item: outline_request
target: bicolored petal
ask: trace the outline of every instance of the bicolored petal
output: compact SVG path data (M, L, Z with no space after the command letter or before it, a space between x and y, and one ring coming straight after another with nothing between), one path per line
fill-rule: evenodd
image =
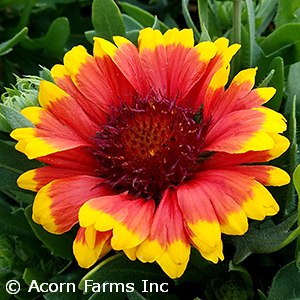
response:
M221 187L217 185L213 184L208 184L206 183L204 187L205 191L210 199L214 208L215 212L220 224L221 232L226 234L233 235L243 235L248 229L248 223L247 216L243 209L230 195L224 194ZM219 200L222 199L222 201Z
M262 129L267 132L276 133L282 133L287 129L286 120L283 115L273 110L266 107L260 107L256 108L253 108L254 111L257 111L263 114L265 119L263 123Z
M202 42L193 47L194 42L193 38L192 31L188 30L187 35L191 37L186 42L186 38L181 38L182 34L181 31L178 32L179 40L176 46L173 44L166 45L167 57L168 57L167 80L168 84L166 94L169 99L175 99L178 104L184 104L188 106L192 106L196 111L197 108L195 102L187 103L185 97L196 83L201 79L210 61L216 53L216 48L212 42Z
M145 73L146 78L152 87L156 95L167 95L168 83L168 59L165 45L164 40L162 33L158 30L154 30L150 28L146 28L140 32L138 43L139 43L139 54L142 67Z
M243 209L249 218L260 220L264 219L265 216L272 216L278 213L279 209L279 207L275 200L271 194L263 185L256 181L252 181L252 187L250 193L250 197L243 204ZM260 209L261 211L261 215L257 214ZM260 208L262 207L263 209Z
M190 252L190 248L188 236L185 229L183 217L180 209L178 203L176 191L172 189L165 190L165 192L156 210L149 236L139 247L136 252L137 258L143 262L151 262L156 261L167 274L172 278L177 278L182 275L188 263Z
M139 59L138 50L135 45L125 38L117 36L113 38L115 42L118 47L106 40L101 38L95 38L95 48L94 52L97 57L105 57L105 53L109 56L125 77L131 84L140 96L145 97L149 94L151 88L147 80Z
M253 108L258 107L270 100L276 92L275 88L271 87L267 87L252 89L254 85L257 68L251 68L240 71L233 79L229 87L225 92L222 101L222 105L226 111L224 112L230 112L236 110L240 110Z
M21 188L33 191L37 191L41 188L49 183L54 180L67 177L71 177L77 175L84 175L95 176L99 175L97 171L97 162L94 155L90 150L81 148L82 149L73 149L59 152L48 155L47 156L39 157L39 161L49 165L44 167L39 168L27 171L20 176L17 181L18 184Z
M87 99L90 104L90 108L96 109L100 110L103 117L101 121L105 121L105 116L110 114L111 105L119 105L127 99L131 99L134 97L133 90L127 80L120 72L108 55L102 55L102 50L99 45L95 42L94 57L88 54L85 48L81 46L74 47L68 52L66 54L64 58L64 65L70 75L72 80L80 92Z
M214 208L208 195L203 188L201 182L195 181L191 181L181 185L177 188L178 202L186 223L189 229L189 235L192 242L199 251L203 257L215 263L224 259L222 249L221 232L221 228L216 214Z
M74 255L80 267L84 268L88 268L92 266L95 262L108 253L111 249L110 242L111 232L100 232L96 231L93 227L85 228L80 227L76 237L73 244L73 249Z
M91 176L96 175L94 170L78 169L76 170L69 169L57 168L51 166L42 167L37 169L30 170L24 173L18 178L17 182L18 186L24 189L33 191L37 191L41 189L41 188L49 183L54 180L79 175L87 175Z
M139 41L139 54L142 67L149 82L156 95L168 98L168 99L175 100L179 103L185 102L184 98L192 88L202 77L210 61L216 55L216 48L213 43L209 42L201 43L194 47L194 42L193 33L191 29L182 30L172 29L162 35L160 31L147 28L140 32ZM194 102L189 103L192 107Z
M119 194L121 195L108 196L96 198L89 201L82 206L79 213L79 220L82 227L94 226L95 230L102 231L112 230L111 246L116 250L130 249L138 245L145 240L149 233L153 217L155 205L153 200L135 199L131 199L125 194Z
M226 68L223 68L217 71L208 86L207 89L204 101L204 111L203 109L204 118L207 119L219 120L225 115L233 111L243 109L240 105L241 99L248 95L253 87L255 80L256 70L258 69L255 68L243 70L234 77L228 89L224 92L224 88L227 83L230 67Z
M132 104L133 101L136 94L136 92L133 87L111 58L104 50L101 46L101 43L97 42L97 38L95 38L94 49L94 56L101 74L102 78L101 82L102 86L98 87L106 92L106 96L110 101L109 105L114 105L117 107L125 103L128 105ZM118 38L120 39L126 39L124 38ZM118 39L116 36L115 39Z
M242 165L234 167L234 170L253 178L265 186L280 186L288 184L290 181L290 177L287 172L279 168L273 166L255 165Z
M52 67L51 71L51 75L55 81L58 87L59 87L68 93L72 98L76 100L78 104L83 110L90 119L91 120L96 123L104 122L107 116L105 112L101 109L97 108L97 103L94 103L84 96L79 90L72 80L71 76L65 66L57 64Z
M276 92L275 88L271 87L260 87L262 88L257 88L252 90L243 98L239 99L239 100L236 105L236 108L241 109L246 109L251 108L258 107L267 102L274 96Z
M113 229L113 235L111 243L112 247L116 250L120 250L135 247L141 243L148 236L153 218L154 210L155 208L154 201L150 200L145 203L139 203L132 204L133 207L129 209L129 213L125 220Z
M62 90L55 85L46 81L42 81L40 85L39 101L45 107L27 107L20 112L35 125L35 128L19 128L14 130L10 135L18 141L16 149L26 154L30 159L43 156L57 152L75 148L93 146L94 142L91 137L95 136L98 128L85 114L72 98Z
M212 151L218 151L230 153L243 153L249 151L260 151L272 149L275 144L273 139L265 130L269 130L269 123L271 123L264 113L262 113L256 110L245 110L241 111L235 111L225 116L209 129L205 141L206 145L205 150Z
M269 191L260 183L251 176L246 175L242 172L239 172L238 169L225 169L211 170L202 172L198 174L199 179L206 181L207 186L214 185L216 190L220 191L223 195L227 195L226 200L229 197L240 206L248 217L257 220L262 220L267 216L271 216L277 213L280 208ZM239 221L241 225L244 223ZM216 203L221 201L217 200Z
M219 38L213 43L216 49L216 53L209 63L203 75L201 80L196 83L187 96L187 99L193 103L194 103L195 108L199 108L203 103L206 98L206 95L208 92L212 95L208 96L211 97L220 90L224 86L228 79L229 63L232 58L240 48L240 45L236 44L229 46L229 41L225 38ZM209 85L211 86L210 91L208 90ZM210 85L213 80L214 84Z
M37 194L33 206L33 220L44 227L49 232L57 234L63 233L71 229L72 226L78 222L78 213L81 206L90 199L99 196L111 194L113 192L103 184L103 180L99 178L83 175L76 176L59 179L53 181L41 188Z
M81 169L89 173L93 169L96 173L98 168L97 161L91 148L76 148L51 154L43 157L39 157L39 161L57 168L65 168L75 170Z
M128 40L122 37L114 37L114 41L117 47L111 43L103 39L95 38L95 44L98 48L103 50L100 55L108 54L120 70L134 87L141 97L148 97L152 89L156 96L176 100L180 103L185 101L184 97L192 87L203 75L209 62L216 53L216 48L214 44L210 42L201 43L194 47L194 40L192 30L188 29L180 31L176 28L167 31L163 36L160 31L150 28L146 28L140 31L138 49Z
M69 129L57 124L57 121L52 123L44 123L48 128L52 127L55 133L60 131L60 136L51 136L51 131L47 131L42 129L34 128L17 128L11 132L11 137L18 141L15 147L17 150L26 154L29 159L33 159L50 154L62 151L76 148L81 147L87 147L91 145L78 137L74 136L74 132L70 131Z
M217 152L207 159L201 163L202 170L219 169L235 166L242 164L249 164L262 162L266 162L274 159L278 157L284 153L288 149L290 144L289 140L285 137L279 134L269 133L268 135L272 138L274 142L274 146L272 149L263 151L249 151L245 153L232 154L223 152Z
M39 89L39 102L43 108L49 112L64 125L66 125L71 129L72 129L80 136L84 138L89 138L99 129L99 124L92 121L90 119L84 112L78 103L69 95L63 90L56 85L51 82L45 81L41 81ZM35 111L36 107L32 108L26 108L21 112L30 120L30 115L38 115L41 119L42 111ZM34 120L38 121L34 123L37 126L43 122L35 117Z

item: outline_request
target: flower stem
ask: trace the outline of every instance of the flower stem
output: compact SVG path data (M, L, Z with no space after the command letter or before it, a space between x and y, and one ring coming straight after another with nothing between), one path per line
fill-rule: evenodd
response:
M236 43L241 44L241 12L242 12L241 8L241 4L242 0L234 0L233 3L233 43ZM240 67L240 57L239 52L235 57L233 61L233 74L236 74Z

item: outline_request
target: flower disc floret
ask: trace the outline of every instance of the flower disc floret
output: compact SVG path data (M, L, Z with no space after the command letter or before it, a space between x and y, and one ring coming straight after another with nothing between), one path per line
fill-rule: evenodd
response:
M204 145L202 139L203 123L196 123L193 111L185 107L178 106L175 101L164 99L149 98L136 100L132 106L123 105L114 112L96 136L96 140L99 148L94 151L99 163L99 176L105 179L107 184L121 192L127 191L132 195L145 197L147 199L155 199L158 203L167 187L177 186L189 177L199 169L199 159L201 155L201 149Z

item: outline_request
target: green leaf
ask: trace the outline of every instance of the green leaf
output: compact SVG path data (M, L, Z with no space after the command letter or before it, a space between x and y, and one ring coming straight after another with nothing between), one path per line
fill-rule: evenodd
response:
M0 141L0 147L1 151L0 160L0 189L4 190L13 189L15 190L18 189L16 182L17 178L25 171L41 166L40 162L35 161L31 161L26 158L25 155L15 150L14 147L15 144L10 142Z
M155 16L154 16L150 13L138 7L128 3L124 2L120 2L120 4L122 8L125 12L127 14L139 23L144 27L152 27L155 21ZM160 28L162 32L164 32L169 29L163 22L159 21Z
M210 41L211 39L208 32L208 5L207 0L198 0L198 12L200 23L201 31L201 35L200 40L203 41Z
M273 280L268 296L268 300L280 300L295 299L295 300L300 298L300 271L296 268L295 262L291 262L278 271Z
M84 34L89 43L93 45L94 43L94 42L93 38L98 36L98 33L94 30L88 30L90 31L85 31Z
M300 200L300 165L298 165L295 170L293 174L293 183L297 192L299 198Z
M241 20L242 8L242 2L241 0L237 0L233 2L233 14L232 35L232 42L234 43L241 44L241 36L242 24ZM231 74L236 74L240 69L241 54L238 52L233 59L232 64L232 69ZM248 40L246 45L250 46ZM248 31L246 36L249 36ZM245 50L249 50L246 48L245 46Z
M145 298L139 293L135 290L134 291L129 293L128 291L127 294L128 300L148 300Z
M42 284L43 282L47 282L49 276L44 272L40 270L35 268L29 268L31 267L27 268L26 268L23 274L23 279L27 285L31 285L29 284L33 281L31 280L36 280L38 284Z
M131 261L122 253L120 253L110 257L103 261L82 278L79 284L79 289L87 291L91 291L91 287L86 286L94 282L99 284L103 284L105 282L122 283L124 284L129 283L133 283L135 289L139 291L143 289L144 280L149 280L149 282L170 282L170 280L160 269L156 264L144 264L138 261ZM90 282L86 281L88 280L93 280Z
M0 287L0 299L3 300L8 300L12 299L12 296L9 294L7 292L5 287Z
M96 32L99 36L108 40L113 41L112 37L118 35L121 36L125 36L125 27L122 16L118 7L115 2L116 1L110 0L94 0L92 7L92 23Z
M30 17L30 15L32 11L32 9L35 3L35 0L30 0L26 1L24 8L23 8L20 20L15 30L21 30L19 29L23 28L28 25Z
M152 24L152 29L156 29L160 30L160 26L159 21L157 17L158 16L155 16L153 26Z
M45 37L42 42L43 46L47 52L48 53L52 56L57 58L61 58L65 52L64 48L69 38L70 34L70 27L68 19L64 17L59 17L53 21Z
M289 230L295 223L297 219L296 213L278 225L274 225L272 221L269 220L261 224L258 228L256 223L252 224L247 232L244 236L238 237L231 236L225 238L229 241L235 245L236 250L233 261L236 264L238 264L244 260L250 255L254 253L271 253L276 251L283 247L283 243L289 238L289 236L294 233Z
M33 233L31 229L26 220L23 209L19 209L13 212L11 208L4 200L0 199L0 217L1 233L4 233L8 235L16 235L21 237L32 238L34 237Z
M0 111L1 111L3 116L5 116L7 122L10 126L13 129L25 127L34 127L34 125L18 111L17 110L7 106L0 104Z
M259 85L258 87L260 88L261 87L267 87L272 79L274 75L275 71L273 68L269 73L263 80Z
M290 114L293 106L294 99L296 96L296 110L298 109L299 111L300 107L300 84L299 86L300 78L300 62L299 62L290 66L289 72L288 74L286 91L288 98L286 104L285 111L285 115Z
M256 33L259 37L262 33L266 32L265 31L272 21L276 12L277 7L278 3L278 0L270 0L266 1L260 1L260 4L256 13L256 28L257 28Z
M296 96L294 96L294 100L292 104L291 111L289 114L288 131L288 137L290 141L290 145L288 154L289 158L289 173L291 174L293 173L295 168L296 168L298 158L297 147L298 149L297 140L297 130L296 107ZM288 187L287 191L286 200L285 210L284 212L286 216L288 216L296 210L297 206L297 205L294 188L291 184Z
M248 25L248 30L249 48L247 49L249 53L249 60L247 66L248 67L254 67L256 64L257 58L259 55L259 50L258 46L256 42L255 33L256 35L255 26L255 18L254 5L252 0L246 0L247 15Z
M275 18L275 24L277 28L286 24L297 20L299 23L299 19L296 18L296 11L299 9L300 5L300 0L286 1L288 0L279 0L278 8L276 17Z
M300 207L299 203L300 199L300 163L295 169L294 173L293 174L293 183L295 188L298 195L298 226L300 226ZM297 240L296 255L296 264L299 270L300 266L300 240L299 236Z
M0 44L0 56L3 55L4 55L11 51L15 45L19 43L20 41L24 39L27 34L28 30L29 29L25 27L12 38L11 39Z
M13 253L14 249L12 241L5 235L1 234L0 234L0 280L1 280L3 275L5 276L14 266L16 260L16 256L10 255Z
M286 51L298 41L300 40L300 24L285 24L266 37L260 44L261 47L264 52L267 56L274 55L278 55L283 56L279 54L283 49Z
M45 300L68 300L70 299L70 295L72 295L72 300L82 300L87 298L83 298L82 293L77 287L79 281L83 274L82 270L76 270L76 271L66 273L66 272L57 275L50 279L50 282L54 282L59 284L61 283L65 283L67 284L62 286L62 291L56 292L49 292L44 295Z
M0 112L0 131L3 131L8 133L11 132L12 128L11 127L4 116L4 114L3 116Z
M189 0L182 0L182 12L186 22L188 26L188 27L192 28L195 36L196 41L199 41L201 36L197 28L192 19L188 9Z
M131 30L133 31L128 31L126 34L127 39L128 39L133 43L136 45L138 44L138 39L140 31L141 30Z
M73 258L72 248L73 238L71 234L70 233L66 233L61 235L55 235L48 232L41 226L35 223L32 219L32 206L30 205L25 209L25 213L27 220L33 231L39 240L41 240L53 254L53 255L61 257L65 259L72 260Z
M133 18L125 14L122 14L123 19L125 26L126 32L128 32L134 30L139 30L143 29L143 26L137 21Z
M26 205L32 204L35 196L35 193L31 191L24 190L18 189L17 190L13 189L11 189L3 191L6 195L18 202L22 207L23 205L24 204L28 204Z
M257 291L259 299L258 297L258 300L268 300L266 295L259 289Z
M276 93L273 97L266 105L267 106L277 111L279 110L281 106L284 89L285 88L284 83L284 62L282 58L281 57L278 57L274 58L269 67L269 70L274 70L275 72L270 81L268 85L276 88Z

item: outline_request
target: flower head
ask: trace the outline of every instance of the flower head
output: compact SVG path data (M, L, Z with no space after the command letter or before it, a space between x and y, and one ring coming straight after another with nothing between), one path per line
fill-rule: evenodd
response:
M281 169L268 165L260 164L281 155L289 146L288 140L280 134L287 128L282 115L261 105L274 96L275 90L270 87L253 89L256 69L247 69L237 74L225 90L229 73L229 62L240 46L236 44L229 46L227 39L221 38L213 42L203 42L194 46L192 30L168 30L164 35L157 30L146 28L140 32L138 48L124 37L114 37L114 44L100 38L95 38L94 56L89 55L83 46L75 47L64 56L64 64L54 66L51 71L55 84L45 81L40 83L39 98L40 107L25 108L22 112L35 126L31 128L20 128L12 131L12 137L18 140L16 148L27 155L29 159L38 159L48 166L26 172L18 178L18 183L21 188L37 191L33 207L33 220L52 233L59 234L69 230L79 222L79 230L72 249L80 266L88 268L111 249L122 250L132 260L138 259L143 262L157 262L170 277L176 278L182 275L188 263L191 245L198 249L203 257L215 263L224 259L222 247L221 233L233 235L242 235L248 230L248 217L257 220L276 214L279 208L269 191L264 186L270 185L279 186L289 183L289 176Z

